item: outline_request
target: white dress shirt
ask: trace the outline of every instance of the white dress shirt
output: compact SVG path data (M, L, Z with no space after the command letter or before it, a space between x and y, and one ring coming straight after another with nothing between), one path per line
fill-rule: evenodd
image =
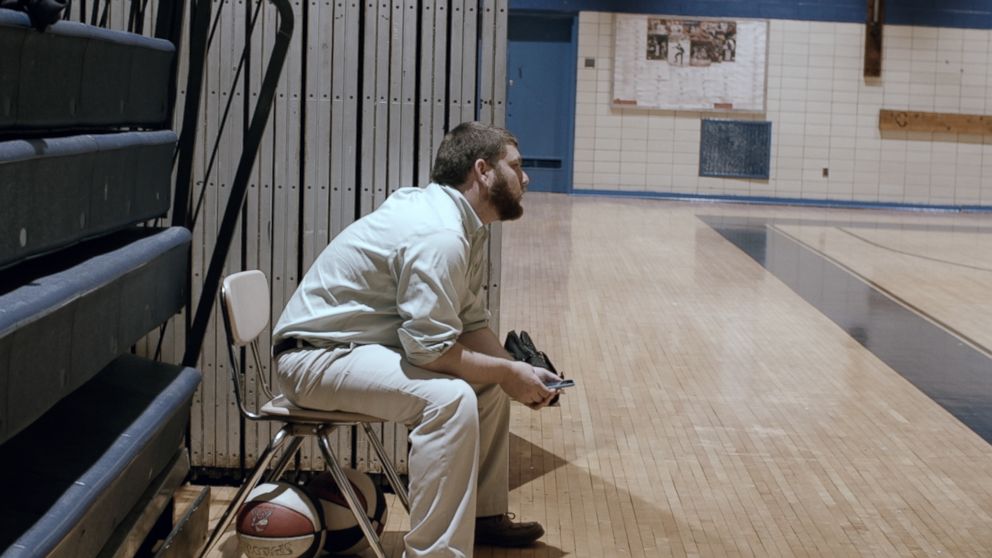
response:
M431 183L425 188L403 188L396 191L376 210L352 224L331 241L307 272L288 303L273 332L273 344L289 337L299 338L319 347L377 344L400 349L413 365L422 365L437 359L454 344L460 334L487 326L489 317L485 304L483 285L487 230L465 197L455 188Z

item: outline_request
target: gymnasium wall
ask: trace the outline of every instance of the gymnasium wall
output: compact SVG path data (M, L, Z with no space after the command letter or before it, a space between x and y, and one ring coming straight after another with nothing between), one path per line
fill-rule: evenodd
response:
M885 25L882 79L868 82L863 76L864 23L770 19L766 113L755 115L659 111L611 108L614 12L583 11L579 13L575 141L574 192L764 198L863 204L992 207L992 142L988 137L953 134L909 133L881 133L878 128L879 108L977 114L992 112L988 65L992 51L988 7L968 11L967 2L950 2L942 11L944 19L957 27ZM769 181L698 177L700 126L701 118L748 119L772 121L771 173ZM890 22L894 11L904 19L929 16L922 9L886 5ZM849 5L846 11L862 20L864 3L859 1L857 13ZM968 19L980 29L961 28ZM593 59L595 67L587 67L587 59Z

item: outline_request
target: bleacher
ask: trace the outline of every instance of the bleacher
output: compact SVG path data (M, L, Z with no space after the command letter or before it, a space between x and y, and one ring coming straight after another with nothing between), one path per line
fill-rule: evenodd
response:
M132 345L176 314L186 303L191 234L184 227L151 227L148 222L169 212L175 134L171 129L170 85L175 49L171 42L62 20L39 32L24 13L0 8L0 214L0 449L0 473L7 484L0 522L0 551L3 557L127 555L145 536L166 508L163 498L180 485L190 467L184 443L191 401L202 375L195 369L158 362L131 354Z

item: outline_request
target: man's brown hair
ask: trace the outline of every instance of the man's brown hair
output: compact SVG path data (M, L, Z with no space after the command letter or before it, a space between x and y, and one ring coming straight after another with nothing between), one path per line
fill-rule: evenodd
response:
M443 139L439 147L431 175L431 180L436 183L454 187L462 185L472 168L476 160L481 159L494 166L505 153L507 144L518 146L518 139L506 129L477 122L464 122L452 129Z

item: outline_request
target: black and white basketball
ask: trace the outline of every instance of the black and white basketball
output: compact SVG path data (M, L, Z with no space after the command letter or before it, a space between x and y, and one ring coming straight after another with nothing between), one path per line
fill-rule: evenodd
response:
M324 547L328 552L336 554L354 554L368 547L368 543L363 534L354 515L330 473L325 471L311 480L307 487L321 506L326 531ZM356 470L344 469L359 500L376 533L381 536L387 517L387 507L382 489L367 475Z

